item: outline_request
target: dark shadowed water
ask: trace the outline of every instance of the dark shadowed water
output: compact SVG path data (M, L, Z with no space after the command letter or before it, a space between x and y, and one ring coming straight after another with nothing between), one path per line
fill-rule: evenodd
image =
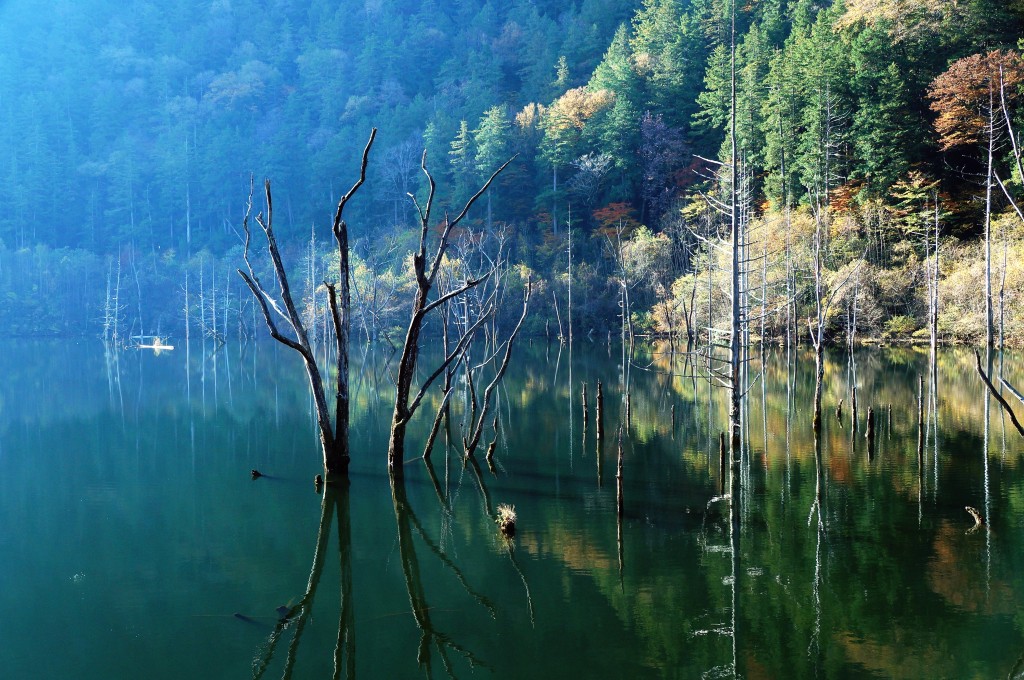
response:
M421 460L408 462L405 488L393 492L384 471L391 380L381 354L354 361L353 472L351 484L316 495L311 479L321 469L305 382L296 356L268 343L241 348L182 347L161 355L129 350L111 358L98 343L5 342L0 351L0 677L24 678L461 677L905 677L996 678L1017 672L1024 646L1024 481L1021 438L986 393L967 350L944 351L931 377L926 353L900 348L831 356L826 367L823 432L817 454L811 427L814 364L808 354L773 353L752 365L745 417L739 535L730 535L729 501L721 500L718 433L725 428L725 392L689 378L664 355L641 357L630 371L630 422L626 425L620 353L584 342L569 351L523 344L500 392L494 468L464 466L455 449L438 445L430 472ZM616 519L616 429L624 424L624 518ZM516 506L519 533L510 544L499 535L493 517L502 503ZM595 390L599 378L605 384L604 445L595 441ZM1024 385L1021 356L1007 355L1001 369L1011 384ZM409 439L410 458L419 455L430 415L423 412ZM874 407L877 434L873 453L865 437L867 407ZM973 531L967 504L989 517L989 527ZM579 390L587 382L590 422L584 425ZM852 423L850 384L857 384L858 423ZM918 429L918 393L923 375L924 429ZM460 394L450 437L460 440Z

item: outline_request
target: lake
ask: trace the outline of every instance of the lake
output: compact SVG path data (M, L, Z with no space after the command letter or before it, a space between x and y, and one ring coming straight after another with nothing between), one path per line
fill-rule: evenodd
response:
M1024 442L976 375L972 351L941 350L932 376L926 352L913 349L868 349L827 356L821 442L812 437L813 355L803 350L754 356L745 406L738 535L731 532L729 500L722 497L717 435L726 428L726 395L665 354L645 349L625 371L619 348L583 342L569 349L526 340L498 393L493 469L482 458L467 466L443 433L427 467L422 460L407 461L405 486L393 491L385 470L393 366L379 348L353 358L352 481L317 494L312 479L322 468L304 375L296 355L269 342L245 346L180 345L172 352L125 351L109 355L99 342L6 341L0 344L0 612L0 673L6 678L467 677L957 677L998 678L1020 673L1024 648ZM433 411L428 403L406 441L408 458L419 457ZM504 540L493 521L499 504L513 504L518 516L516 537ZM1024 386L1021 355L994 359L994 372ZM623 517L616 513L617 430L623 426ZM596 381L604 381L604 440L597 442L595 421ZM450 438L458 441L465 394L456 392ZM867 408L874 407L877 435L872 451L865 437ZM988 518L988 527L974 528L968 504ZM588 385L589 417L585 423L579 390ZM858 421L852 422L851 385L857 385ZM923 426L919 432L919 387L922 376Z

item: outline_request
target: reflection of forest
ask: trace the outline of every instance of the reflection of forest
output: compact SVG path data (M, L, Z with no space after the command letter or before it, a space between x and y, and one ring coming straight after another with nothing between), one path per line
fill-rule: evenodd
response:
M970 667L972 637L960 633L964 614L979 613L992 617L1014 613L1024 582L1007 568L1019 562L1019 548L983 531L966 534L973 521L963 511L964 504L999 506L997 525L1017 525L1010 513L1024 501L1024 485L1015 476L1022 446L998 409L986 410L984 390L967 349L940 352L935 376L929 373L927 351L904 348L828 357L825 364L822 448L824 497L820 540L807 514L814 501L814 447L810 436L813 365L809 354L797 353L787 365L785 351L771 350L763 370L756 358L751 372L765 383L749 392L745 410L744 492L742 569L749 583L739 594L740 672L751 677L834 675L851 666L895 677L916 677L929 667L941 676L960 676ZM609 496L583 494L590 509L603 514L606 524L552 509L544 528L523 533L523 546L532 553L556 556L573 573L590 574L626 625L644 631L642 656L651 668L684 667L703 655L705 669L720 668L728 644L690 644L703 638L728 638L726 582L728 578L725 511L702 507L717 491L717 432L725 428L724 396L705 382L685 375L666 353L646 357L661 374L635 372L630 383L632 413L627 478L632 480L625 527L627 560L625 588L619 583ZM1011 644L997 656L1012 664L1021 635L1020 625L998 635ZM876 412L877 440L874 458L868 455L865 420L869 406ZM659 555L673 554L671 566L645 560L655 542ZM922 376L923 432L918 432L918 378ZM1007 361L1002 368L1010 382L1019 382L1020 370ZM997 628L996 618L972 622L979 633ZM857 427L852 423L851 386L857 385ZM676 405L680 420L674 433L666 414ZM614 405L621 384L605 387ZM833 414L841 398L846 401L841 419ZM1002 488L1002 504L990 500Z
M1019 561L1012 549L982 531L970 535L963 504L983 505L987 487L1022 489L1015 479L1019 442L1002 436L1003 421L995 410L986 439L984 397L968 352L948 351L940 354L936 378L928 377L926 353L904 349L828 358L825 365L824 425L821 437L820 496L816 484L815 446L810 436L813 363L803 354L770 353L765 368L751 369L764 383L748 395L745 411L744 501L738 567L730 564L727 503L707 504L718 491L717 432L725 426L724 396L700 380L666 375L676 367L665 355L652 354L654 372L636 372L628 379L632 414L625 448L626 512L622 527L625 566L621 575L617 554L613 484L598 485L593 430L561 439L568 416L582 432L576 390L560 357L522 361L506 385L499 471L489 476L476 465L464 470L482 495L487 517L494 512L490 495L526 494L527 521L516 540L521 550L535 560L555 560L562 565L561 598L568 603L580 595L579 577L593 582L626 630L636 633L635 663L649 669L687 669L680 674L727 668L734 654L741 674L751 677L843 675L852 667L896 677L913 677L927 667L949 677L965 673L971 637L961 633L967 615L994 617L972 623L977 634L990 634L998 619L1014 612L1015 595L1024 585L1008 568ZM409 600L422 636L420 660L470 655L435 630L412 550L412 529L419 524L403 496L395 500ZM614 380L616 367L587 356L573 367L574 381L604 379L608 431L624 419L624 382ZM878 442L874 458L868 457L863 420L870 405L878 412ZM924 375L925 451L918 455L918 376ZM1000 634L1010 642L996 660L1011 659L1020 626ZM985 441L1002 477L988 476L983 454ZM579 464L557 471L559 445ZM859 428L852 426L851 387L857 384ZM560 476L561 492L551 497L543 489L554 474ZM549 433L555 446L536 449L536 433ZM515 427L515 415L526 413L528 433ZM993 520L999 532L1007 530L1006 510ZM674 431L666 415L674 405L679 418ZM607 470L615 467L607 444L602 458ZM732 629L734 568L739 572ZM847 402L841 419L833 415L840 398ZM807 515L820 497L819 521ZM458 423L460 404L453 399L453 420ZM457 528L472 542L470 524Z
M919 676L925 666L946 677L1006 675L1024 646L1024 621L1017 613L1024 585L1022 441L985 393L968 350L940 351L935 378L929 375L927 351L890 349L826 356L819 468L811 435L812 355L771 348L763 370L755 352L745 409L740 546L736 579L730 553L728 502L708 502L721 493L717 434L726 427L725 393L689 375L666 355L641 349L628 376L617 353L585 344L569 352L525 343L497 396L498 433L494 467L462 465L460 453L439 443L433 457L434 484L420 461L410 461L407 495L387 497L386 513L375 498L388 494L383 469L389 383L386 355L370 353L353 361L354 482L365 488L349 500L354 513L375 518L351 526L356 575L389 561L391 573L355 579L356 614L375 621L401 613L404 670L415 668L417 652L437 674L481 662L499 669L506 645L535 660L555 653L539 637L553 630L615 655L607 667L690 677L731 668L735 612L738 672L749 677ZM300 483L305 494L317 460L303 376L266 344L209 354L147 356L121 355L118 397L101 353L55 346L42 372L31 372L27 348L11 350L9 378L0 388L0 432L5 452L49 436L82 441L80 421L91 418L89 446L60 464L75 479L88 480L75 500L119 528L163 532L165 554L188 553L202 534L202 559L164 583L185 583L200 573L260 591L278 582L272 571L244 559L256 549L301 588L309 567L312 531L294 531L309 513L292 503ZM614 434L624 417L627 384L632 416L625 430L621 576L616 522ZM497 535L493 509L508 501L521 515L513 554ZM244 545L226 548L212 538L234 531L233 515L209 512L232 507L261 521L246 529ZM603 380L606 438L602 449L595 444L594 399L596 380ZM877 411L877 451L869 458L863 420L870 405ZM43 516L25 518L38 535L60 536L64 526ZM467 400L453 398L450 441L458 440ZM372 584L392 590L384 611L358 589ZM502 650L481 639L480 621L503 631ZM1001 362L1003 375L1014 385L1024 384L1015 356ZM427 416L410 429L410 447L421 446L430 424ZM583 428L579 384L589 385L591 424ZM990 526L973 532L964 505L978 507ZM317 605L336 605L338 593L325 577ZM75 504L58 500L81 532L87 523ZM136 508L145 505L162 511L142 527ZM0 479L0 489L8 500L27 490ZM918 433L918 378L923 376L923 429ZM852 384L857 384L859 429L852 428ZM109 483L115 463L131 485ZM68 365L79 366L82 379L67 384ZM248 480L252 466L269 473L269 479ZM331 650L316 648L298 659L314 654L329 662ZM138 479L159 478L162 485L147 490ZM371 559L359 551L386 543ZM289 656L279 649L273 665L284 664ZM427 414L442 396L430 393ZM305 638L323 641L308 625Z

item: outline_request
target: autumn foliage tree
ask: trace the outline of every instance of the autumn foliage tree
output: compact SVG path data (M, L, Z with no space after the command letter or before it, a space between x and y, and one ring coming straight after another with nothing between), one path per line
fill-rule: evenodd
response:
M898 42L919 37L923 33L937 31L943 21L952 14L956 4L940 0L849 0L845 5L845 12L835 24L840 30L860 24L871 26L884 26L893 41Z
M1001 92L1005 92L1007 102L1011 104L1016 97L1017 86L1024 82L1024 58L1016 51L995 50L984 54L977 54L954 61L948 69L934 80L929 90L931 109L938 115L935 124L941 148L945 150L964 145L985 143L990 131L998 134L1003 117Z
M1016 99L1017 89L1024 80L1024 59L1015 51L994 50L984 54L977 54L954 61L948 69L933 81L928 93L931 100L931 108L937 115L935 126L942 150L947 151L961 146L982 145L986 151L984 234L985 244L986 345L991 348L994 343L994 322L991 277L991 223L993 180L998 177L995 165L998 141L1007 130L1010 117L1005 109Z

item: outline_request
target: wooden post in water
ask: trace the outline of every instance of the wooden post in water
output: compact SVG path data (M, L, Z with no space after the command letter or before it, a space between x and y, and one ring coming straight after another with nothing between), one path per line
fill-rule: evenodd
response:
M869 459L874 458L875 446L875 417L873 407L869 407L867 414L867 433L868 451Z
M844 400L841 398L837 405L836 410L836 418L841 421L842 417L842 411Z
M888 404L887 419L887 437L891 438L892 414L892 404L890 403Z
M725 490L726 472L726 437L724 432L720 432L719 448L720 466L720 495L724 495Z
M603 427L603 392L602 383L599 379L597 383L596 410L596 435L598 440L602 440L604 432Z
M631 425L631 395L628 389L626 395L626 424L627 430Z

